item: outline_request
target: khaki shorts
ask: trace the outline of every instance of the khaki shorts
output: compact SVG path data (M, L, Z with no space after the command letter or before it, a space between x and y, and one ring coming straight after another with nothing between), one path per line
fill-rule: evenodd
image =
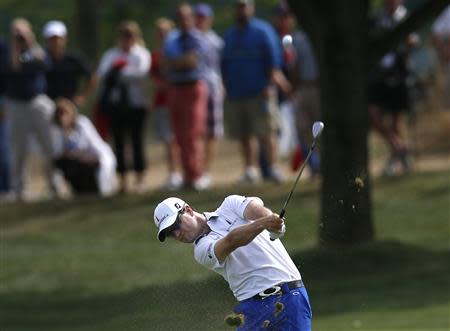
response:
M241 139L255 136L259 138L267 137L276 132L279 128L279 123L280 123L278 106L275 97L268 99L258 96L258 97L235 100L230 100L228 109L227 110L227 116L226 120L228 132L231 137L237 139Z

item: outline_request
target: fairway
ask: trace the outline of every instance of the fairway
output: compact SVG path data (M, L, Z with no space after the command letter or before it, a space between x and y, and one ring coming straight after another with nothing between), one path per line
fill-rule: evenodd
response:
M192 247L171 241L161 244L156 239L156 231L152 219L153 208L164 195L154 192L141 196L116 197L108 199L86 198L64 201L39 202L26 205L13 204L1 206L0 330L9 331L54 331L191 330L230 330L223 321L235 303L226 283L221 277L196 264L192 257ZM349 248L331 249L318 248L317 230L319 226L319 197L317 185L305 182L294 195L287 212L287 234L283 240L301 272L310 295L314 314L313 329L321 331L350 330L449 330L450 257L449 248L449 171L419 173L394 179L377 179L374 183L374 213L377 242ZM201 193L184 191L179 195L199 210L210 210L229 193L236 193L261 196L269 207L279 211L292 182L279 186L267 184L242 191L227 187Z

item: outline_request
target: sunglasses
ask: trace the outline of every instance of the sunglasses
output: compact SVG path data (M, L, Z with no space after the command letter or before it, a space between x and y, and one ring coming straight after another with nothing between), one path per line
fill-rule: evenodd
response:
M185 212L186 208L184 206L178 211L177 216L177 217L174 223L169 227L165 230L165 235L168 237L173 236L173 234L176 230L180 229L181 225L181 217Z

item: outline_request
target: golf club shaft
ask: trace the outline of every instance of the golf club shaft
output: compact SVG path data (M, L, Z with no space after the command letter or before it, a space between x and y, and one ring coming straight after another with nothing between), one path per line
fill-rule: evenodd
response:
M316 141L314 138L313 141L309 151L300 169L295 182L284 204L280 213L280 218L283 218L286 212L286 208L288 204L297 185L303 171L310 158L315 147L315 143Z
M312 130L313 139L308 153L300 169L296 179L292 188L285 202L279 215L280 218L283 218L286 212L286 209L289 202L297 185L302 173L312 154L316 144L316 141L321 134L324 127L324 123L319 121L313 123ZM273 241L279 238L284 235L285 231L285 225L283 224L281 232L270 232L270 240Z

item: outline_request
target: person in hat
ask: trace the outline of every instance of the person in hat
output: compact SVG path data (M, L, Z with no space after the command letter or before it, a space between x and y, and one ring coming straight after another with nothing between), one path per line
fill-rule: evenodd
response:
M162 242L169 237L181 242L194 244L194 257L197 262L223 276L239 303L233 311L243 317L243 323L237 330L262 330L270 326L279 330L310 331L312 314L308 296L299 271L279 239L271 240L269 231L280 237L285 233L284 220L265 206L261 198L232 195L225 198L221 205L213 212L200 213L187 203L176 197L167 198L157 205L154 211L154 222L158 229L157 238Z
M321 119L320 89L319 86L319 70L315 52L309 36L302 30L295 30L296 18L289 5L286 1L281 1L273 8L273 23L281 41L285 35L292 35L292 45L288 45L284 46L284 60L283 70L293 86L294 91L291 100L298 108L295 114L295 122L298 143L295 147L292 167L295 172L299 168L304 156L308 154L312 141L311 127L314 122ZM308 161L308 165L310 172L312 178L317 178L320 174L320 156L317 151L313 151ZM285 95L284 98L290 100Z
M95 83L92 69L85 58L79 54L66 51L67 39L67 28L63 22L54 20L46 23L42 33L46 43L47 60L49 65L46 73L47 85L47 95L54 100L60 97L68 98L79 106L83 105L86 99L92 91Z
M222 137L224 132L223 123L223 113L224 91L222 80L220 65L221 54L224 44L223 39L212 29L214 18L214 12L210 5L203 3L198 3L194 8L196 27L202 34L208 44L208 56L207 67L205 71L205 79L208 86L208 95L206 125L206 134L204 164L204 169L205 177L208 182L212 182L211 170L217 151L217 141Z

